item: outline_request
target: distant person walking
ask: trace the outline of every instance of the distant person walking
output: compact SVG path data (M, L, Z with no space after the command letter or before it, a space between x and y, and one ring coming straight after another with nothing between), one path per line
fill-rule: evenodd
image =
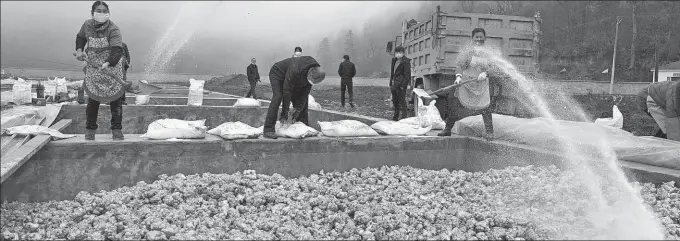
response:
M256 93L255 89L256 89L257 82L261 82L259 73L258 68L256 64L256 60L257 59L253 58L251 59L251 63L247 68L247 77L250 85L250 89L247 94L246 97L247 98L251 97L251 94L253 98L257 99Z
M642 111L651 116L661 129L654 136L676 141L680 141L680 81L662 81L664 82L653 83L639 92L638 97L638 104Z
M411 79L411 66L410 64L411 60L406 57L402 46L395 47L395 57L391 61L391 73L389 86L391 91L392 99L394 110L393 120L396 121L407 117L407 106L405 98L406 89Z
M94 140L97 127L97 119L100 102L109 103L111 111L111 124L112 136L114 140L123 140L122 125L122 98L127 87L118 81L125 78L123 64L118 64L122 59L122 63L127 63L126 57L124 53L121 31L109 18L109 7L104 1L96 1L92 6L91 13L92 19L85 20L76 36L76 59L82 61L88 60L88 64L85 69L85 77L84 84L88 99L86 110L86 123L85 140Z
M295 47L294 51L294 55L291 57L298 57L302 56L302 48L298 46L299 47Z
M339 66L338 73L341 78L341 103L342 107L345 107L345 91L347 90L349 97L349 103L352 108L355 108L353 97L353 78L356 74L356 69L354 63L350 62L350 57L347 55L343 55L343 62Z

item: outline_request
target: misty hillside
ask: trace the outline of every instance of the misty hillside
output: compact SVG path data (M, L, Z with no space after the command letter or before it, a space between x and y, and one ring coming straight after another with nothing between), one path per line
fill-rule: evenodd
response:
M455 11L530 16L540 11L542 19L542 36L540 48L541 71L560 79L601 79L607 77L599 73L611 67L616 17L620 16L617 62L617 75L621 81L647 81L651 76L649 69L654 66L654 53L656 48L660 65L680 60L680 3L668 1L499 1L431 1L416 3L408 6L371 9L376 13L357 24L350 24L347 14L314 19L317 25L309 28L305 20L298 20L290 30L274 18L271 12L259 13L251 12L245 2L227 2L228 19L221 21L205 21L198 23L202 28L196 32L172 60L168 70L180 73L215 74L244 73L250 57L256 57L262 73L267 72L272 63L292 55L293 47L300 45L304 50L304 54L314 56L333 74L345 53L350 54L360 76L374 77L386 75L390 57L385 51L385 43L400 33L400 21L410 19L422 20L431 15L438 4L445 13ZM88 2L59 2L68 8L79 8L78 14L67 14L56 11L47 28L29 27L41 14L29 12L14 13L9 10L21 3L2 1L2 67L66 69L79 69L81 65L72 56L75 43L75 35L83 21L89 17ZM111 2L112 19L121 29L132 56L132 72L143 71L153 45L165 32L181 2L139 2L126 9L124 14L117 10L133 3L127 2ZM163 3L164 12L155 18L148 9ZM247 21L237 22L249 17L266 23L255 28ZM261 7L272 3L258 2ZM566 73L558 73L565 68Z

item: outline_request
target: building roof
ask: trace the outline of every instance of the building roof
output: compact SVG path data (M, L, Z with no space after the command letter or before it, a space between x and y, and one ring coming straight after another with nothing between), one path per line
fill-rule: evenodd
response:
M659 70L679 70L680 72L680 61L676 61L659 67ZM651 71L654 71L654 68L651 68Z

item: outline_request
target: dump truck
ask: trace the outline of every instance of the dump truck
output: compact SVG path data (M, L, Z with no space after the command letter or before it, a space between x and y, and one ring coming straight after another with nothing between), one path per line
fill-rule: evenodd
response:
M472 29L480 27L485 29L486 35L485 45L495 47L501 50L504 56L523 73L530 76L535 75L539 69L538 63L540 35L540 13L536 13L534 17L529 17L456 12L452 13L443 12L438 5L435 11L428 19L421 22L413 20L402 22L401 36L396 36L394 41L388 41L386 51L392 54L397 46L403 46L407 57L411 59L411 79L407 95L415 110L422 104L421 99L417 97L454 83L456 71L456 59L466 45L470 44ZM532 111L526 106L521 105L513 91L506 91L510 88L500 88L501 93L496 106L496 113L517 116L529 116ZM442 101L438 101L437 106L445 117ZM423 90L412 91L422 84Z

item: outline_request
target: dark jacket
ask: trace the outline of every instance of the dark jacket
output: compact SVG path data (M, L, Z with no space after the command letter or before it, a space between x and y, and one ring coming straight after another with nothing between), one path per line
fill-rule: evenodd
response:
M260 80L259 72L258 69L257 65L251 63L247 68L247 77L249 82L254 82Z
M348 60L344 60L339 66L338 72L339 76L343 79L352 79L356 74L356 69L354 64Z
M131 61L130 56L129 50L127 45L126 43L122 43L123 51L124 51L124 55L126 59L126 64L125 62L124 67L124 68L126 72L128 68L129 69Z
M307 72L313 67L320 67L320 65L312 56L300 56L302 57L293 58L289 64L290 64L285 76L282 93L283 97L282 113L286 114L295 91L301 95L295 97L303 103L307 103L308 99L308 96L312 86L307 79ZM302 111L302 107L296 107L296 113Z
M650 96L654 101L658 105L665 110L665 116L671 118L676 118L680 114L678 111L678 107L680 107L680 98L678 95L680 91L680 82L676 81L664 81L662 82L654 83L645 88L638 93L638 105L641 110L647 112L647 107L646 102L647 96Z
M411 60L404 56L401 59L401 63L396 66L397 58L392 58L391 64L390 86L394 83L399 87L405 88L409 83L411 79Z
M286 73L288 69L293 58L291 57L278 62L273 65L272 66L270 70L269 75L270 82L273 81L279 81L283 82L286 76Z

